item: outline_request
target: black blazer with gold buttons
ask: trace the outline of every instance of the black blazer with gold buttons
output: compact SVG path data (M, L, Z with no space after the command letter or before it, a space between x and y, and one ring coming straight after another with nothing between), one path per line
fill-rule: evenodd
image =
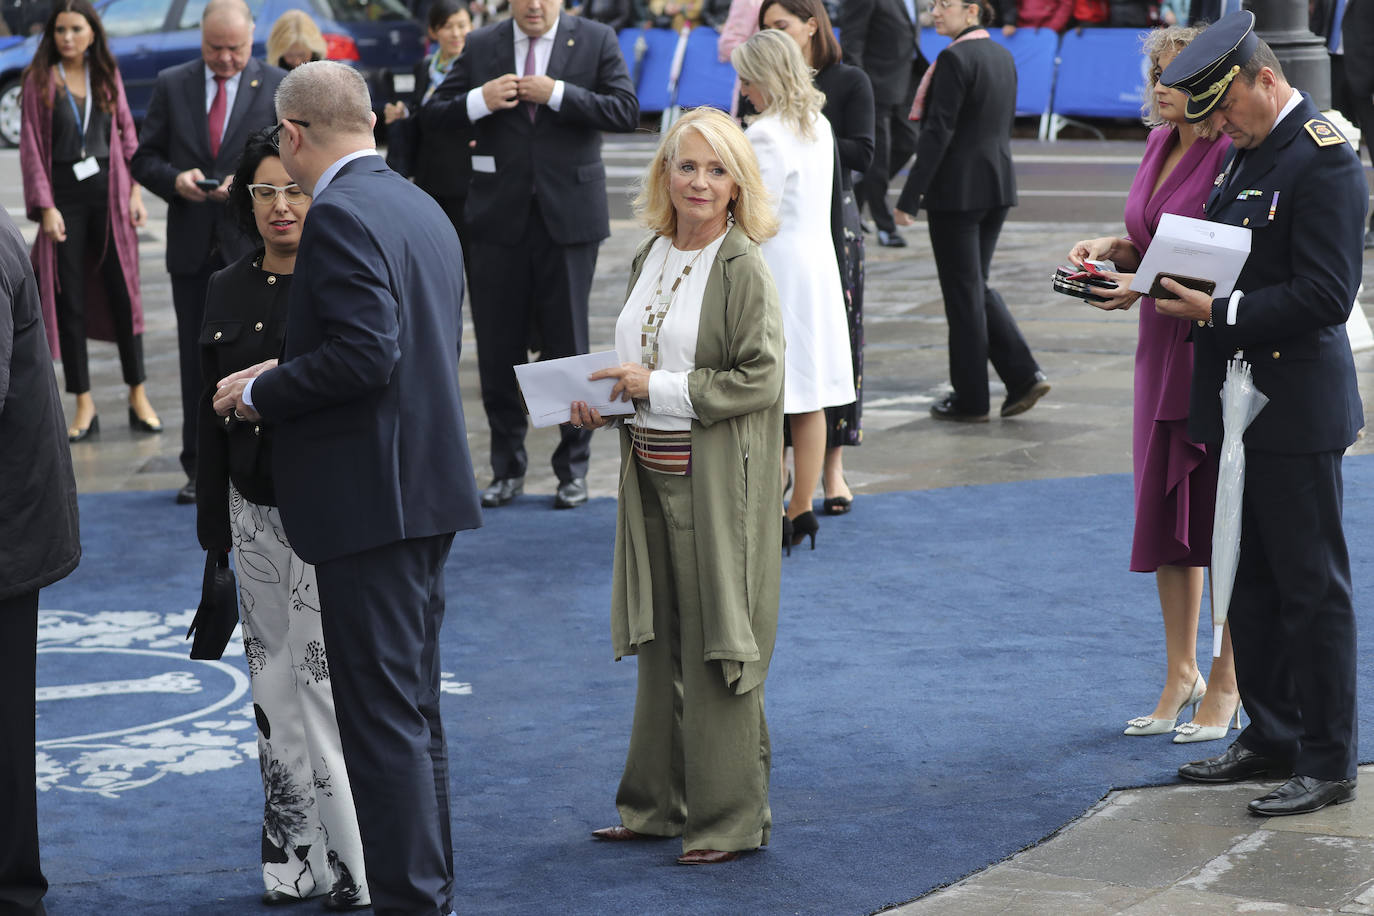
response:
M1235 287L1243 292L1234 326L1226 324L1228 299L1213 300L1212 324L1193 327L1194 371L1190 409L1190 434L1195 440L1216 444L1222 440L1220 393L1227 362L1238 349L1252 365L1255 386L1270 399L1246 432L1246 446L1264 451L1295 454L1342 450L1353 442L1364 421L1346 325L1362 275L1364 223L1368 190L1359 158L1306 97L1255 148L1242 152L1232 167L1234 175L1215 187L1206 207L1206 219L1251 229L1251 251Z
M245 499L259 505L276 506L271 469L271 437L269 424L216 416L212 404L216 381L233 372L282 355L291 277L261 270L262 248L210 276L204 322L200 337L202 378L204 386L198 409L197 535L203 549L230 549L229 485L231 481Z

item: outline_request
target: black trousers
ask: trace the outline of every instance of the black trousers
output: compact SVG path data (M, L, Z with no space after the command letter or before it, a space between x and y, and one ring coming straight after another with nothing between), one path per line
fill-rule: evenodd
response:
M0 733L4 736L0 743L0 913L4 916L43 916L46 912L41 900L49 886L40 868L36 802L35 731L36 650L38 591L0 600Z
M878 105L875 114L875 150L872 164L855 185L855 192L860 208L866 204L877 228L887 232L896 232L896 225L888 198L889 185L913 155L916 147L917 133L914 123L909 120L910 102L904 104Z
M216 250L197 272L184 274L171 274L172 296L177 322L182 411L182 450L179 457L188 478L194 480L196 475L197 437L197 409L203 386L201 374L199 337L203 322L208 283L211 275L226 265Z
M1000 295L987 284L990 265L1001 229L1010 208L1002 207L969 211L927 211L928 228L949 328L949 352L950 378L958 408L971 413L987 413L989 406L988 361L1009 390L1025 386L1039 368L1026 342Z
M446 745L440 711L440 635L445 609L443 569L454 537L450 534L405 540L323 563L316 567L326 651L342 747L358 817L373 911L379 916L446 916L453 910L453 864Z
M75 395L91 391L86 330L87 258L99 259L98 269L113 324L124 383L130 386L141 384L146 378L141 335L134 334L132 306L111 231L108 204L108 179L105 171L82 182L76 182L71 176L71 164L59 163L54 165L54 205L62 215L68 239L55 245L57 290L56 309L59 348L62 360L66 391Z
M1251 721L1238 740L1249 750L1294 762L1295 773L1330 780L1355 778L1357 758L1356 675L1356 625L1352 606L1350 564L1342 525L1342 451L1290 455L1247 450L1239 561L1229 617L1240 695Z
M541 358L554 359L588 352L588 302L600 242L560 246L550 238L537 203L532 206L524 239L516 246L499 245L472 238L468 271L482 397L491 435L491 465L495 478L524 476L528 462L524 443L528 422L512 367L527 362L529 349L539 349ZM560 428L561 440L552 457L553 470L561 482L586 476L590 450L590 431L565 424Z

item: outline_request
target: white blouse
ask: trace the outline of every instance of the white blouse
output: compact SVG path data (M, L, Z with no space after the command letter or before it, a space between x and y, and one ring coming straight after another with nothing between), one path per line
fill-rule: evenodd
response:
M724 238L723 234L702 249L679 251L667 236L656 239L644 261L639 277L616 322L615 342L617 354L622 362L644 365L643 323L661 283L662 293L672 296L672 303L658 332L658 364L649 375L649 396L647 404L639 402L631 423L637 426L661 430L689 430L696 416L688 390L688 374L693 370L702 302L711 268ZM692 269L682 280L675 294L669 290L689 263Z

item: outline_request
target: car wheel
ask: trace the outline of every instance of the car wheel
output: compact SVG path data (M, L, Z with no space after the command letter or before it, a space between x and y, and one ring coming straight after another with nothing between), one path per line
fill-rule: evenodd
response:
M0 143L7 147L15 147L19 145L21 129L21 103L20 99L21 81L17 76L0 85Z

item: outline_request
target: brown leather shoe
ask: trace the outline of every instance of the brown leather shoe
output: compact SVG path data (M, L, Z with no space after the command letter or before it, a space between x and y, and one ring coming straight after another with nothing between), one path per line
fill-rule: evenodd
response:
M638 833L622 825L616 825L592 831L591 835L597 840L617 842L653 839L658 838Z
M689 865L707 865L720 864L734 860L739 857L739 852L702 849L694 849L686 852L676 860L678 864Z

